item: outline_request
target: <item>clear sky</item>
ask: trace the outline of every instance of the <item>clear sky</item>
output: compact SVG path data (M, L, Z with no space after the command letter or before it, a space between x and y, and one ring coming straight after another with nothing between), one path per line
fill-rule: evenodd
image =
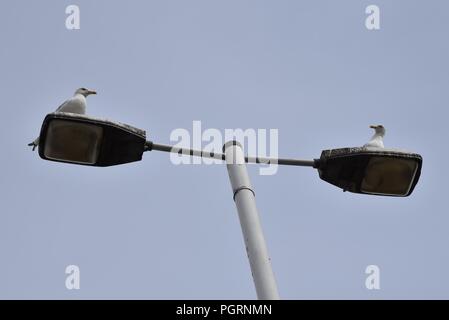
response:
M362 145L372 136L371 124L383 124L387 129L385 146L411 150L421 154L424 160L422 176L412 196L404 198L377 197L347 193L320 180L315 169L282 166L274 176L261 176L253 165L249 169L281 298L291 299L332 298L344 299L449 298L448 132L449 80L448 1L363 1L209 1L205 0L171 1L78 1L2 1L0 16L1 160L0 173L0 298L26 298L251 299L256 297L225 165L173 165L166 153L146 153L142 162L107 168L95 168L44 161L26 145L37 136L44 116L55 109L79 87L95 88L99 94L88 98L88 114L124 122L146 130L149 137L158 143L170 143L170 132L181 127L192 131L192 121L199 120L204 128L279 129L279 152L283 157L318 158L322 149ZM365 8L372 3L380 7L380 30L370 32L365 26ZM66 30L66 6L77 3L81 11L81 30ZM374 264L380 267L380 290L365 289L365 267ZM65 268L73 264L80 267L80 290L67 290Z

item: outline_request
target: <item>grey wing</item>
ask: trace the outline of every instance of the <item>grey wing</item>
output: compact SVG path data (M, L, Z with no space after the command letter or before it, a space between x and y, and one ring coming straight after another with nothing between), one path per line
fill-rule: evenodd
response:
M61 111L62 112L64 111L64 107L66 107L70 101L70 99L69 99L64 102L57 108L55 112Z

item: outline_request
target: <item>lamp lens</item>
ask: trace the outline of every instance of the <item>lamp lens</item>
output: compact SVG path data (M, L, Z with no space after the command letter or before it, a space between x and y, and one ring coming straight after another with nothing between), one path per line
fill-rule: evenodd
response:
M100 151L101 144L103 136L103 128L97 125L59 119L54 119L49 124L44 149L44 155L48 158L53 160L70 162L84 164L96 164Z
M404 159L385 157L372 157L366 167L365 174L361 184L361 191L365 193L384 195L407 195L412 185L418 166L417 160L409 159Z

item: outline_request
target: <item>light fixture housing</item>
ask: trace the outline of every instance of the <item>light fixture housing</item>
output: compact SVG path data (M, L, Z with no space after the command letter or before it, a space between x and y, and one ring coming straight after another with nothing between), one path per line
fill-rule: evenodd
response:
M355 147L326 150L322 151L320 159L315 162L321 179L347 191L364 194L405 197L410 195L413 191L420 177L422 165L422 157L418 154L395 149L378 148L368 147Z
M139 129L125 124L78 114L58 112L47 114L44 120L41 128L39 146L39 154L42 159L53 161L84 165L104 167L132 162L141 160L145 145L146 139L146 131Z

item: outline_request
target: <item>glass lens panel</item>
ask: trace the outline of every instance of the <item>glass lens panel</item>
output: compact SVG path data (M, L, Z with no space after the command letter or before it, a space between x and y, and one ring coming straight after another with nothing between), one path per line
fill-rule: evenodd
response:
M48 127L44 150L45 157L55 160L86 164L95 164L98 158L103 134L103 127L92 124L88 124L58 119L51 121Z
M366 168L364 178L361 185L361 191L366 193L390 195L407 195L413 182L417 169L418 165L416 161L412 159L403 159L392 157L373 157L369 162Z

